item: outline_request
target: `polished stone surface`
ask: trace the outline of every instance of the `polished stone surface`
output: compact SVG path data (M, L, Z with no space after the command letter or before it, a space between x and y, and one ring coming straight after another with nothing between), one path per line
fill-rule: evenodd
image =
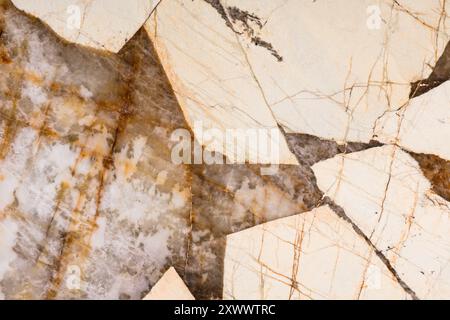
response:
M149 294L165 300L184 297L204 299L450 299L450 220L450 108L450 60L448 3L436 0L380 1L376 7L371 1L207 0L117 1L49 1L45 3L16 0L0 0L0 299L141 299ZM260 141L244 135L228 140L227 129L260 134L277 150L276 158L267 153ZM79 27L73 24L77 6L84 17ZM180 136L181 131L191 149L180 149Z

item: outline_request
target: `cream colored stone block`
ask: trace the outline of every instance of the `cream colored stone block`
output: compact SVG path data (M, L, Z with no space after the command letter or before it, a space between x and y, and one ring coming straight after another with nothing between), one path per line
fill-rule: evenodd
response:
M37 0L11 0L16 7L42 20L50 26L57 34L69 41L98 49L103 49L114 52L118 52L123 46L145 22L159 1L157 0L130 0L126 1L120 0Z
M333 158L319 163L313 166L319 188L329 197L345 210L347 215L385 256L403 280L416 294L420 298L448 298L450 293L450 268L448 262L450 258L450 203L432 191L430 183L423 175L418 164L409 154L394 146L385 146L345 155L339 155Z
M355 232L350 224L337 216L327 205L302 214L274 221L240 232L228 236L225 259L224 276L224 299L405 299L410 298L369 245Z
M154 286L149 293L143 300L195 300L195 299L186 286L183 281L179 276L175 269L172 266Z

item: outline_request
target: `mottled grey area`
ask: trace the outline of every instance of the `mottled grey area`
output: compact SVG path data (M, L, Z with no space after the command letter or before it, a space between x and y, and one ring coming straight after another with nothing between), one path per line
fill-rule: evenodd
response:
M67 43L58 38L38 20L27 17L7 4L0 12L2 27L0 46L2 54L0 78L1 123L0 142L2 174L11 174L19 180L14 190L15 200L0 212L0 224L15 227L11 232L16 240L8 262L9 268L0 278L0 289L5 298L58 299L71 298L141 299L169 266L184 267L191 206L189 176L186 166L172 164L170 154L172 143L169 138L172 130L185 125L182 114L150 42L144 31L139 32L118 55L106 54ZM79 273L81 280L80 289L74 289L69 284L74 273ZM158 174L164 170L168 178L163 182L157 183ZM140 162L132 162L139 145L141 149ZM25 160L24 166L19 166L16 158ZM29 145L22 143L23 137L29 137Z

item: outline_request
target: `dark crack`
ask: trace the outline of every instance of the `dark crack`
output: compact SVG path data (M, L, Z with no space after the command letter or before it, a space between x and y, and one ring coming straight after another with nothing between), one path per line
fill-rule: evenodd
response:
M326 204L342 219L351 225L353 229L372 249L390 272L395 278L397 282L403 289L406 293L410 295L413 300L419 300L417 295L400 276L386 256L378 249L364 233L346 214L343 208L339 206L335 203L328 197L324 197L322 204Z
M450 80L450 41L446 47L443 53L436 64L432 72L428 78L417 81L411 84L410 98L418 97L447 81Z
M312 166L316 163L333 157L339 154L346 154L366 150L375 147L381 146L382 144L376 141L371 141L368 143L364 143L350 142L345 145L343 144L339 144L335 141L322 139L313 135L293 133L286 133L284 134L291 152L295 155L300 163L310 166Z
M266 49L276 58L278 62L282 62L283 58L271 44L257 35L257 31L260 31L264 25L259 17L246 11L240 9L236 7L224 7L219 0L203 0L215 9L225 22L225 23L232 31L240 36L244 36L248 38L252 44Z

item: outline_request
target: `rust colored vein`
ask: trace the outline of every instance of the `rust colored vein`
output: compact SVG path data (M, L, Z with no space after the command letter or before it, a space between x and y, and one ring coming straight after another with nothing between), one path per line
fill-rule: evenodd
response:
M16 135L18 129L17 127L18 125L16 121L16 116L15 116L17 108L17 101L18 100L14 99L12 108L9 113L5 120L4 133L0 145L0 160L4 159L8 153L11 145Z
M87 195L80 191L80 195L76 209L72 212L68 229L63 241L60 253L55 262L55 271L50 280L49 288L45 295L45 299L53 299L57 298L58 292L67 270L70 265L74 264L80 267L84 265L91 251L91 239L98 226L97 221L101 212L101 203L105 187L105 183L108 173L114 169L114 165L113 156L116 150L117 144L121 135L126 129L129 118L133 115L132 108L133 103L132 98L133 82L135 73L131 72L128 79L125 79L125 91L123 97L123 107L119 109L119 116L110 148L108 153L96 161L101 161L101 168L98 177L98 185L95 197L95 214L91 217L85 217L83 209L83 205L86 200ZM133 70L136 71L140 65L139 61L133 58Z

